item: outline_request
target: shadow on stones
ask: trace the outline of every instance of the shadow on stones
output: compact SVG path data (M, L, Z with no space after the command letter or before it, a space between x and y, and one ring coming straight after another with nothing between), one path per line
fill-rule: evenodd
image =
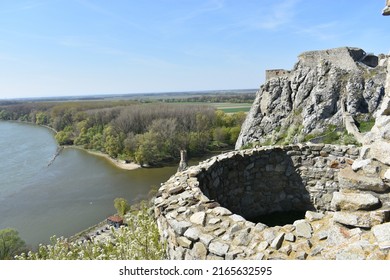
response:
M277 226L282 226L288 224L292 224L297 220L304 219L306 211L287 211L285 212L275 212L260 216L257 217L251 220L252 222L257 223L261 223L265 224L270 227Z
M315 209L301 176L299 167L303 164L301 156L295 156L294 151L287 152L279 148L270 150L265 150L253 151L253 155L244 155L238 154L218 160L206 171L201 173L198 178L200 184L199 186L207 197L216 201L222 206L252 222L261 222L271 226L289 224L304 217L305 211Z

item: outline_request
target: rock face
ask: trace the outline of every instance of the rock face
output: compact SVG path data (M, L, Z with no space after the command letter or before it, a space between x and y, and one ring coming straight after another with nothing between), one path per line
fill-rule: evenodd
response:
M383 97L386 77L386 56L382 55L378 58L372 55L368 55L361 49L344 47L330 50L306 52L299 56L299 60L292 71L270 70L267 74L267 80L257 93L254 103L243 126L236 144L236 150L252 143L266 144L303 142L308 134L314 135L321 135L336 127L343 128L351 121L353 130L353 121L372 118L378 110Z

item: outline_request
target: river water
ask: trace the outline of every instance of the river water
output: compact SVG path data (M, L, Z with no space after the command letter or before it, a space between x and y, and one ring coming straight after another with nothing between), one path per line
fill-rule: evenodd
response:
M113 200L118 197L123 197L132 203L145 198L153 186L158 186L176 172L177 166L150 169L124 170L115 167L106 159L92 155L82 150L74 149L64 149L52 164L48 166L58 148L52 132L46 128L26 124L10 122L0 122L0 229L11 227L17 229L21 237L28 244L34 246L40 243L48 243L51 236L70 236L101 221L114 212Z

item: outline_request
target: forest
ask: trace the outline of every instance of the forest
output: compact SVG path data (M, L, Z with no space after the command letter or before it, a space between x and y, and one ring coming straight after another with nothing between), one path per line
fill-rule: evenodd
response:
M141 165L155 166L174 161L179 161L180 149L186 149L190 156L202 156L213 150L227 149L234 146L244 120L246 116L243 112L228 114L206 104L187 104L159 102L143 102L131 100L87 100L89 101L4 102L0 103L0 120L10 120L27 122L50 127L57 132L55 137L59 145L74 145L108 154L110 157L128 162L135 162Z

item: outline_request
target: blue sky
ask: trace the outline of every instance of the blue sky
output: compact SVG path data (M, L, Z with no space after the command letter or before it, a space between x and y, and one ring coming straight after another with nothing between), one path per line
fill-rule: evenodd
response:
M378 54L390 52L390 38L389 34L390 18L380 15L386 0L167 0L27 0L0 0L0 98L128 93L257 88L264 82L264 70L274 68L292 68L299 54L304 51L346 46L362 47L366 52Z

